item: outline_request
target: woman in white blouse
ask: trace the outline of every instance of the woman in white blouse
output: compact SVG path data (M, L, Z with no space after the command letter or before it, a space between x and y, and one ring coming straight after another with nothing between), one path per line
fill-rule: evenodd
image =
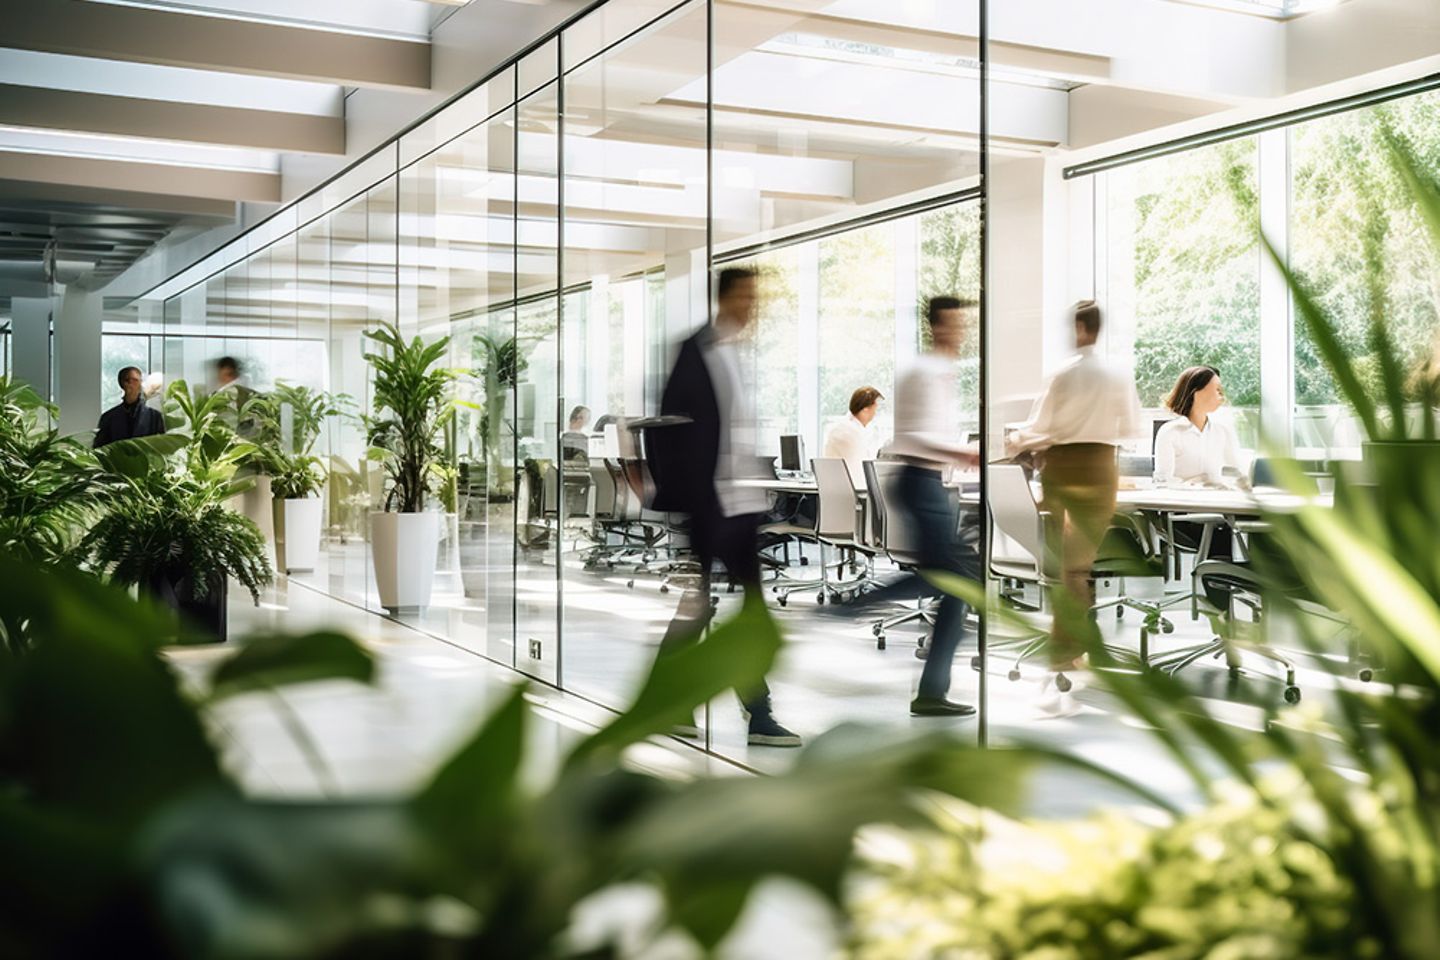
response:
M1182 372L1165 405L1178 416L1160 428L1155 437L1155 481L1162 486L1222 487L1234 485L1223 477L1225 469L1230 467L1239 475L1240 461L1236 435L1229 424L1212 416L1226 401L1220 376L1214 367L1194 366ZM1207 558L1233 559L1232 534L1228 526L1220 523L1212 531ZM1174 525L1175 539L1185 546L1198 551L1203 532L1203 524L1176 521ZM1222 609L1228 602L1225 589L1206 583L1204 589L1211 603Z
M1220 374L1211 366L1196 366L1187 369L1180 376L1165 404L1177 417L1162 426L1155 437L1155 481L1161 486L1232 486L1223 478L1226 467L1240 473L1239 449L1234 430L1229 424L1212 416L1225 402Z

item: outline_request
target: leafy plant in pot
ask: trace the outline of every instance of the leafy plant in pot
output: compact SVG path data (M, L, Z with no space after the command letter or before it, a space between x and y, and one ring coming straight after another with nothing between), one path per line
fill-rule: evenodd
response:
M345 395L331 396L323 391L278 380L274 392L256 395L247 406L257 423L256 443L260 450L258 461L269 478L274 502L278 563L287 571L313 570L318 560L323 506L321 495L328 477L323 461L312 452L328 417L342 414Z
M227 634L225 606L230 576L241 582L258 604L259 590L274 578L264 537L253 521L226 506L226 501L252 487L254 478L236 478L236 471L255 451L255 445L240 441L222 418L230 398L220 395L194 399L183 379L171 384L167 395L180 414L185 432L126 440L103 447L96 454L103 468L120 483L107 498L106 511L81 541L77 552L95 569L120 585L134 586L181 613L209 639L223 641Z
M418 336L407 341L394 324L385 324L365 334L382 348L364 355L374 370L373 391L375 414L366 419L370 459L383 463L390 485L381 510L373 512L371 553L381 605L390 611L427 607L436 570L440 515L425 511L426 494L443 461L441 441L445 427L454 414L455 403L447 394L457 372L440 364L449 346L449 336L427 344Z
M484 400L480 426L484 450L487 488L491 499L507 498L513 494L513 473L507 476L503 471L502 438L506 402L528 365L528 360L520 349L519 341L514 336L504 339L477 333L473 337L473 349L477 355L483 354L484 359L478 372Z

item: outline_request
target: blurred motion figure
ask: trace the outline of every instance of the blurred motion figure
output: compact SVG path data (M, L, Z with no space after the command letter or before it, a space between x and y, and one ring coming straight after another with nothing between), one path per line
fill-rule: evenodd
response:
M654 431L647 438L647 454L656 488L654 509L688 514L690 543L702 570L699 587L686 591L661 644L660 656L698 641L712 613L709 590L711 567L717 560L743 589L747 603L763 603L757 537L760 516L769 507L766 491L736 482L758 476L752 394L744 382L736 342L753 323L759 299L757 274L752 268L724 268L718 279L715 319L682 343L661 399L661 416L682 417L689 421ZM801 738L774 720L768 686L762 680L755 690L741 692L748 719L748 741L751 745L800 746ZM697 737L698 728L691 722L675 732Z

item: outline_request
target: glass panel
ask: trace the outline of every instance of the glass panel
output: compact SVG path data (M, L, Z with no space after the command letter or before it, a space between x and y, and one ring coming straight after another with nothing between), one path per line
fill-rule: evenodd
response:
M514 114L510 110L440 148L401 173L401 299L404 324L427 338L450 335L450 366L470 372L456 382L457 420L441 441L447 473L438 495L447 516L435 590L423 621L428 629L505 663L513 663L514 460L501 423L510 410L514 380L505 367L514 347Z
M546 86L517 106L517 240L516 389L509 424L515 441L516 493L515 663L519 670L554 684L560 681L560 656L558 631L559 543L555 502L547 496L546 475L555 468L559 449L559 264L558 251L560 91L558 82Z
M676 6L675 0L610 0L565 30L563 52L564 61L563 70L567 73L607 47L625 38L630 34Z
M563 626L566 688L618 709L630 704L678 607L708 606L677 530L678 518L648 508L647 464L625 424L659 410L647 405L647 366L659 357L643 345L664 341L663 319L672 289L681 297L680 313L689 312L685 288L704 282L706 239L706 127L704 106L665 104L668 93L703 76L706 6L696 1L581 66L565 77L564 208L563 410L565 417L560 469L547 480L546 499L555 501L565 577ZM605 13L614 28L646 13L639 4L619 3L600 8L586 23Z
M807 460L841 451L851 422L850 400L858 387L873 386L883 394L873 420L854 423L869 457L890 437L897 382L910 371L923 344L921 305L929 295L974 296L978 291L978 214L974 203L960 204L978 188L979 86L975 59L952 52L976 32L975 3L847 2L842 22L796 9L792 2L714 5L712 182L714 258L718 266L749 265L759 269L760 305L744 358L757 403L756 449L767 459L779 455L781 435L799 434ZM846 719L902 726L927 662L915 658L916 642L930 630L923 619L892 626L882 650L873 627L891 613L915 612L918 590L913 580L822 625L812 614L818 600L850 599L862 579L885 582L901 575L864 515L856 520L856 548L818 547L813 536L777 540L772 596L787 596L778 613L790 641L772 679L775 719L809 738ZM729 703L711 712L715 749L764 768L785 763L783 752L747 745L746 729ZM955 363L954 416L946 421L957 443L974 430L978 400L973 332ZM951 696L975 703L974 675L960 669L974 652L974 630L949 636L959 644ZM769 518L813 524L817 498L775 495ZM664 98L670 110L706 103L704 77L691 80ZM896 209L914 204L936 205L930 212L896 216ZM941 511L954 510L953 493L942 493ZM830 513L856 513L832 497ZM884 596L900 597L901 607L884 603Z
M1291 263L1310 288L1325 315L1339 321L1339 336L1358 373L1372 382L1373 395L1380 396L1377 355L1367 331L1372 303L1362 237L1372 235L1385 269L1384 303L1379 306L1404 370L1414 371L1435 355L1440 324L1434 261L1419 211L1387 156L1383 134L1385 124L1409 141L1432 175L1440 168L1440 93L1432 92L1392 102L1384 107L1358 110L1291 127ZM1308 459L1359 459L1363 434L1299 315L1294 321L1294 440L1296 456ZM1406 426L1418 436L1420 409L1411 403Z
M1159 423L1173 416L1164 404L1182 370L1201 364L1219 369L1229 404L1216 415L1231 418L1242 448L1253 451L1257 446L1260 397L1260 253L1256 183L1256 140L1247 138L1113 170L1107 175L1108 309L1106 350L1111 357L1134 366L1140 400L1148 418ZM1152 454L1151 444L1142 440L1134 451L1141 456Z

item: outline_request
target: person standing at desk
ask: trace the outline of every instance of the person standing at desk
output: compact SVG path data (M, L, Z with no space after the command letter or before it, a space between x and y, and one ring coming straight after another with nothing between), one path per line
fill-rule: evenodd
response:
M119 440L166 433L164 417L161 412L147 406L142 396L143 380L140 368L128 365L119 371L117 379L122 391L122 402L104 412L100 417L93 443L96 449Z
M1079 616L1095 603L1091 571L1102 541L1114 515L1118 490L1118 447L1122 441L1142 436L1139 402L1131 371L1107 363L1095 350L1103 318L1096 301L1083 300L1071 307L1077 353L1054 377L1036 403L1030 424L1011 437L1010 452L1038 451L1043 495L1042 508L1050 513L1059 535L1046 538L1052 545L1058 539L1064 603L1057 603L1051 632L1050 659L1052 671L1083 667L1083 651L1080 640L1065 623L1066 616ZM1040 558L1054 569L1053 558Z
M690 542L699 562L701 578L697 589L687 590L661 643L660 656L698 641L712 612L709 587L711 566L717 559L744 590L746 603L763 603L758 550L759 517L769 506L765 491L736 483L754 474L756 466L753 391L746 388L735 343L753 323L758 305L758 275L752 268L723 269L718 277L717 312L714 321L683 342L661 398L660 414L685 418L687 422L662 429L648 445L649 462L655 486L654 510L689 514ZM802 738L774 720L769 688L762 679L756 689L742 692L750 745L800 747ZM675 731L683 736L699 736L698 728L693 722Z
M827 432L823 452L823 457L844 459L853 484L860 489L865 488L863 461L876 459L880 445L877 431L871 426L884 395L872 385L857 388L850 397L848 417L833 425Z
M906 463L897 480L897 509L919 546L919 570L942 570L977 580L981 578L977 524L958 525L958 503L944 483L944 470L955 464L974 465L978 460L974 447L961 444L954 434L956 363L967 327L974 319L978 303L943 295L930 300L925 311L932 339L932 349L918 357L897 383L895 406L895 438L889 451ZM966 603L948 594L942 596L917 692L910 704L911 716L968 716L975 713L974 706L949 700L954 655L963 637ZM843 608L851 612L894 600L914 600L916 593L929 594L936 592L916 574L894 582Z
M1202 365L1189 368L1181 373L1165 404L1177 417L1161 426L1156 435L1154 478L1158 486L1173 487L1229 488L1246 485L1240 477L1240 455L1235 433L1231 425L1212 415L1226 402L1221 377L1215 368ZM1227 524L1212 524L1206 558L1233 560L1232 532ZM1203 541L1204 523L1175 522L1175 537L1198 551ZM1208 600L1222 610L1228 603L1227 590L1207 583L1204 589ZM1237 479L1231 480L1225 476L1226 469L1233 470Z

